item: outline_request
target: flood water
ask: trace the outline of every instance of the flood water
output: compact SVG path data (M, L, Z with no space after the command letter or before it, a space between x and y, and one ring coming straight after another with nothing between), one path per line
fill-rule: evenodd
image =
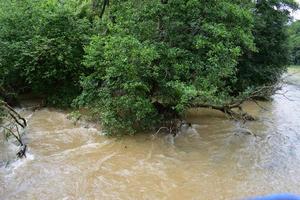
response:
M259 117L258 121L243 124L229 120L220 113L208 110L190 111L187 120L193 123L192 128L187 128L175 139L167 135L161 134L154 138L149 134L140 134L136 136L118 139L101 136L101 131L91 126L74 125L72 121L68 120L65 112L51 109L43 109L34 111L26 110L21 111L28 121L25 138L29 151L26 159L16 161L12 160L14 146L1 138L0 147L0 199L6 200L23 199L124 199L197 199L201 200L242 199L252 196L274 193L300 193L300 74L296 74L288 78L292 84L285 85L281 93L288 91L285 96L275 95L272 102L262 103L263 109L253 104L248 104L244 107L251 113ZM247 130L251 130L257 137L247 134Z

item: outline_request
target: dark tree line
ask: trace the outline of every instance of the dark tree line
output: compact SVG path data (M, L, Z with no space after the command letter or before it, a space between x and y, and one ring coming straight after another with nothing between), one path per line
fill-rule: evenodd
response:
M290 53L290 58L291 64L296 65L300 65L300 21L294 21L289 27L288 31L289 35L289 39Z

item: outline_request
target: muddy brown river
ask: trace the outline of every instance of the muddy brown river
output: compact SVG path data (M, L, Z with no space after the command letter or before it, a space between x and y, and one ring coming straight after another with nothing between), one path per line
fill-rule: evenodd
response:
M92 125L74 125L72 121L68 120L65 112L52 109L42 109L33 112L27 109L22 110L23 115L28 119L28 126L24 137L29 148L27 159L13 160L15 145L0 138L0 200L35 199L63 200L84 199L117 199L125 200L129 199L146 200L164 199L231 200L272 193L300 193L300 74L294 74L287 79L292 83L284 85L281 93L288 91L285 96L275 95L272 102L261 103L264 109L250 103L244 106L249 112L259 117L258 121L243 124L229 120L220 113L208 110L191 110L186 118L193 123L192 128L185 128L175 139L167 135L161 134L153 138L150 133L118 139L101 135L101 131ZM257 137L247 134L248 129L252 131ZM294 69L289 72L299 71Z

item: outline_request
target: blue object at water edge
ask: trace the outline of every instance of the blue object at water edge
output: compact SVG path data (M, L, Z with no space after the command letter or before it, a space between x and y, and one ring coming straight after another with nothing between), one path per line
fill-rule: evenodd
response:
M263 196L257 197L246 199L247 200L300 200L300 196L291 194L273 194L275 195Z

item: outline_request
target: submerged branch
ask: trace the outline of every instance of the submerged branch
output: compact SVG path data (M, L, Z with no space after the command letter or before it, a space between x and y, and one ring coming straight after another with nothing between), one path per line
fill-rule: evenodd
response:
M15 122L23 128L25 128L27 126L27 122L26 121L21 115L5 102L3 101L1 101L0 104L3 108L7 110L7 112L15 121Z
M236 120L250 121L254 121L256 117L254 117L243 110L242 105L244 103L247 101L253 102L258 106L263 109L266 110L265 108L260 105L257 101L257 99L265 98L271 96L271 95L276 93L276 91L280 90L282 86L281 84L277 84L279 85L274 85L264 86L260 87L248 94L234 99L227 103L222 104L218 105L206 103L192 103L190 106L193 108L208 108L220 111L227 115L230 118Z
M289 98L283 93L277 92L282 89L284 82L282 79L280 82L275 85L268 85L260 87L253 91L248 93L244 93L244 94L232 99L231 101L218 104L209 103L205 102L201 102L201 96L196 97L190 100L189 108L206 108L216 110L221 112L225 114L229 118L237 121L241 121L245 123L247 121L253 121L257 118L243 110L243 106L242 105L246 102L254 102L257 106L266 111L268 110L259 103L259 99L270 99L271 96L275 94L277 95L281 95L286 98ZM161 124L163 126L157 128L157 132L152 136L155 136L162 131L166 132L175 136L180 131L183 124L189 124L183 122L177 112L165 106L161 103L156 100L153 103L156 108L160 114L164 114L164 116L168 122ZM255 136L255 134L248 132L250 134Z
M7 131L8 135L10 135L14 137L17 141L19 143L20 149L16 154L19 158L26 157L26 151L27 147L22 140L21 133L20 135L19 129L19 125L21 128L25 128L27 125L26 119L21 116L21 115L5 102L0 100L0 111L5 112L1 114L3 114L7 116L8 117L1 117L1 120L5 122L7 119L6 124L0 126L3 130Z

